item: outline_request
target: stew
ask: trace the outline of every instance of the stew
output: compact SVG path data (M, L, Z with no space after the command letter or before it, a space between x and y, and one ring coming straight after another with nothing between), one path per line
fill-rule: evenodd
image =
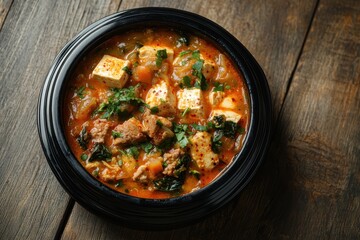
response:
M63 120L66 139L74 155L88 172L107 186L122 193L143 198L170 198L193 192L207 185L219 175L241 149L247 132L250 116L247 90L241 74L223 52L211 43L197 36L171 29L150 28L130 31L113 37L91 51L80 60L72 75L65 95Z

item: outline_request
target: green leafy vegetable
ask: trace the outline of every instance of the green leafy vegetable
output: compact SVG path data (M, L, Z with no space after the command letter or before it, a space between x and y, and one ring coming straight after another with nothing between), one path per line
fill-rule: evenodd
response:
M156 66L159 67L160 67L163 61L163 60L167 59L167 53L166 49L162 49L164 50L158 50L156 54Z
M223 135L222 131L215 130L214 134L212 138L212 143L211 148L214 153L220 153L222 145L222 141L220 140Z
M132 74L132 70L127 66L126 66L121 69L127 73L127 74L131 76Z
M193 87L191 85L191 78L188 76L184 76L181 83L181 87L189 88Z
M90 138L85 126L84 126L81 131L79 135L76 140L77 140L77 141L82 149L86 150L87 149L87 145L89 141Z
M224 126L225 121L225 117L222 115L216 115L218 116L214 116L213 119L214 127L220 129L218 128L223 128Z
M84 97L84 93L86 92L84 92L86 88L87 87L84 86L80 87L80 88L76 90L76 94L79 98L83 99Z
M152 149L154 146L149 142L145 142L147 143L143 143L140 145L143 150L147 153L149 153Z
M199 50L195 50L194 52L193 50L192 57L193 58L196 60L200 60L200 51Z
M180 52L179 56L181 57L186 55L192 52L190 51L192 50L187 50Z
M223 131L225 137L228 137L234 139L236 136L236 134L238 131L239 126L235 123L231 121L225 121Z
M184 182L180 179L175 177L170 176L166 176L164 177L153 181L154 185L155 188L160 191L168 192L177 191L181 190L183 183Z
M191 110L188 106L183 112L181 116L181 117L185 117L188 112L190 112L190 110Z
M122 138L123 136L123 134L119 132L117 132L113 130L112 133L112 135L114 139L118 138Z
M224 91L224 84L218 82L214 82L214 86L215 86L213 90L213 92L222 91Z
M92 171L92 175L96 177L98 176L99 172L99 168L97 167L96 169Z
M112 156L111 152L108 149L105 145L97 143L93 148L91 154L90 159L89 157L89 162L91 162L95 160L107 160L111 158Z
M189 173L190 174L194 176L195 178L199 180L201 175L199 171L195 170L190 170Z
M111 116L116 115L120 116L124 112L122 106L125 104L137 105L141 104L145 104L146 103L142 99L137 96L137 90L140 86L140 84L136 84L138 85L127 87L129 88L121 88L123 89L114 88L112 89L113 93L109 98L107 102L101 103L98 108L94 113L96 114L100 113L104 114L100 117L102 118L109 119Z
M225 88L227 90L231 89L231 86L230 85L226 85Z
M81 154L80 158L82 159L80 160L86 161L88 157L89 156L85 153L83 153L84 154Z
M156 120L156 125L160 127L164 126L163 125L163 124L160 120Z
M140 153L139 154L139 149L135 146L133 146L131 147L127 149L126 148L126 152L127 154L132 156L136 159L138 158Z
M196 124L191 124L191 125L195 130L200 131L207 131L208 129L208 127L206 126L204 126Z
M155 114L159 112L159 108L156 106L152 107L151 106L150 110L152 114Z
M121 167L123 164L123 160L121 158L120 160L118 160L117 164L119 164L117 165Z
M175 124L174 130L176 138L177 142L178 141L181 148L185 148L188 145L189 141L186 135L188 129L188 125L184 124Z
M116 184L115 185L116 188L121 187L124 185L122 180L118 180Z
M208 86L208 85L204 76L202 73L203 62L204 62L203 60L199 60L195 62L196 63L192 66L193 72L191 73L199 79L195 82L194 87L202 90L206 90Z

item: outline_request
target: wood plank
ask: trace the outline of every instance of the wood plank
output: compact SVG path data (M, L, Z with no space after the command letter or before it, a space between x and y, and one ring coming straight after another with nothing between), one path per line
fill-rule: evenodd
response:
M9 11L12 4L13 0L0 0L0 32L2 28L2 27L8 13L8 11Z
M275 107L275 113L279 112L286 90L286 86L296 62L313 11L316 5L314 1L295 1L284 3L280 1L232 1L202 1L198 0L186 1L123 1L120 9L125 9L146 6L159 6L179 8L198 13L213 20L223 26L238 38L254 55L263 67L268 77L273 97L273 103ZM276 185L272 185L272 178L277 176L278 172L272 168L271 161L262 168L254 180L239 197L212 216L196 224L177 230L160 232L138 231L127 229L93 215L76 204L64 232L63 239L112 239L120 237L126 239L241 239L252 239L266 234L266 226L269 225L263 215L267 211L279 190L279 176ZM268 165L273 171L268 172Z
M120 1L109 1L105 2L91 1L86 2L76 1L15 1L7 17L0 35L0 77L1 81L0 96L0 107L2 111L0 118L0 193L0 233L1 239L50 239L54 237L68 202L69 198L58 183L49 168L40 146L36 126L36 107L39 92L49 68L57 53L65 43L84 27L97 19L117 10Z
M277 132L277 162L273 164L278 168L281 181L286 184L280 190L279 195L264 218L268 221L267 234L276 239L280 238L289 239L360 239L360 157L360 76L360 2L355 0L351 1L332 0L330 1L321 1L301 58L287 97L279 123L279 128Z

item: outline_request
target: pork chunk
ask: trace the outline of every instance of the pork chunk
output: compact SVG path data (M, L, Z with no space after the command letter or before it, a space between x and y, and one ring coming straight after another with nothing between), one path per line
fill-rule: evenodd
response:
M110 124L107 120L103 119L98 119L96 120L95 120L93 124L94 124L93 128L90 131L90 133L92 137L92 141L96 143L104 143L106 134L107 134L110 126Z
M143 132L141 122L135 118L134 117L115 127L114 131L118 133L119 133L120 137L114 138L113 136L113 145L126 145L135 144L140 142L146 140L146 136Z
M144 131L150 138L152 138L154 144L157 145L161 144L163 141L174 136L174 134L171 130L172 124L169 120L163 117L158 116L149 114L146 114L143 118L142 122Z
M162 173L165 175L173 175L175 168L179 161L181 157L184 153L181 149L171 149L169 152L164 154L164 162L165 162L167 166L165 168Z

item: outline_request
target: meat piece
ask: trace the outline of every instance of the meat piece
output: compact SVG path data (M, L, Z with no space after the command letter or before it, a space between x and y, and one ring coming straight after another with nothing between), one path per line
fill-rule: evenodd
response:
M171 149L169 152L164 154L164 162L166 166L162 173L165 175L173 175L174 170L179 161L181 157L184 153L181 149Z
M135 144L140 142L146 140L146 136L143 132L142 130L142 126L140 121L133 117L121 124L115 127L114 131L120 133L120 137L116 138L113 138L113 145L124 145Z
M92 141L95 143L104 143L106 134L107 134L110 126L110 124L107 120L103 119L98 119L93 122L93 127L90 131L90 133L92 137Z
M157 145L161 144L165 139L171 138L175 135L174 134L170 129L171 129L172 125L171 121L163 117L158 116L149 114L145 114L142 123L144 128L144 132L151 138L152 138L154 144Z
M135 181L146 182L148 177L147 175L148 163L147 161L147 163L142 165L137 169L133 175L132 179Z

